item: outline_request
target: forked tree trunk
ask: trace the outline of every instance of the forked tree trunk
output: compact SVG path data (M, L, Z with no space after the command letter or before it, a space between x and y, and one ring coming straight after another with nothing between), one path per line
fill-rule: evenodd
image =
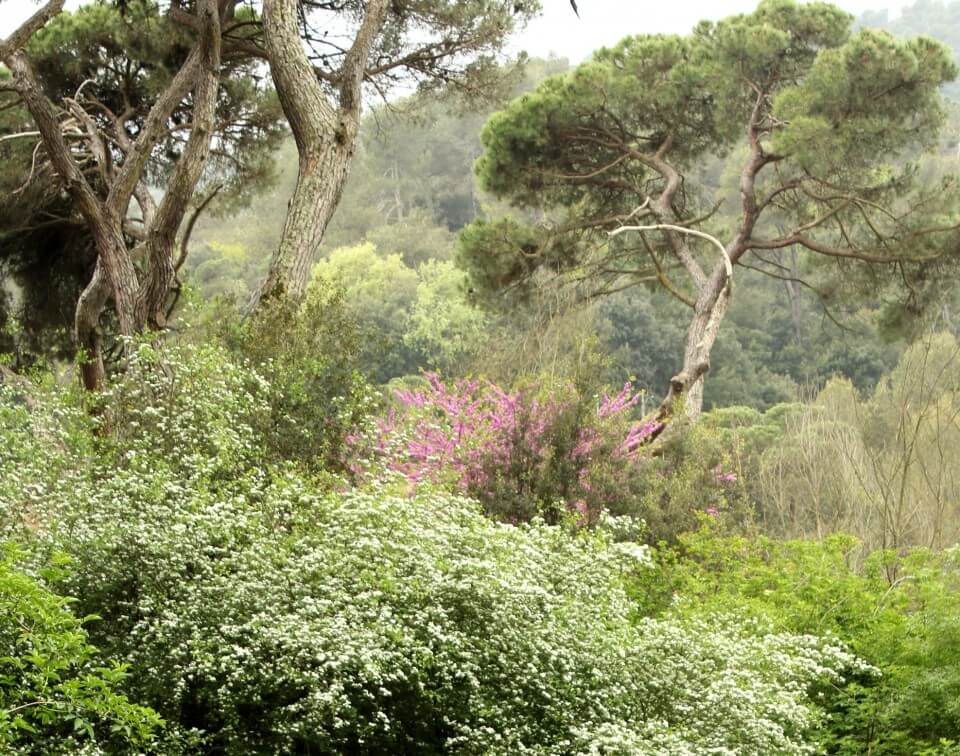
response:
M324 234L340 199L352 160L360 124L362 84L368 57L386 19L389 0L368 0L360 27L339 71L328 83L337 91L335 96L325 89L304 50L300 34L297 0L265 0L263 9L265 45L276 90L297 145L299 158L298 180L288 210L280 243L271 261L268 274L256 292L250 306L252 312L262 300L283 296L295 301L303 295Z
M113 297L121 335L131 335L136 332L135 303L138 286L137 273L127 249L122 228L123 218L116 212L111 212L90 187L70 153L63 137L57 112L46 96L25 54L19 49L5 56L13 75L17 90L34 119L54 168L70 192L93 237L98 258L93 279L84 291L78 303L75 320L77 346L84 352L84 363L81 370L84 386L94 389L100 386L103 378L103 363L100 339L96 331L100 315L109 297Z
M200 61L193 93L192 125L187 143L167 184L165 193L149 225L145 248L149 268L136 300L136 317L140 327L163 328L166 324L166 305L176 278L174 255L177 233L185 216L208 159L215 125L220 79L221 55L221 26L217 0L204 0L200 10L202 17L199 45Z
M98 258L92 278L78 300L74 320L76 344L82 353L81 376L84 387L96 391L104 381L104 366L99 321L108 301L112 298L121 336L133 336L149 325L162 325L164 305L174 282L173 249L177 232L207 158L215 118L220 66L220 15L218 0L201 0L197 21L199 39L182 67L151 108L135 141L130 140L122 123L115 126L114 139L125 152L124 161L114 173L108 166L105 144L96 124L75 101L65 100L75 116L86 123L90 148L109 187L105 200L96 193L83 175L64 139L57 109L45 93L23 49L32 35L63 10L63 0L51 0L8 38L0 41L0 57L11 71L15 88L33 118L53 168L66 185L94 240ZM171 113L192 90L194 99L191 133L159 208L146 229L144 245L148 267L141 283L123 228L131 196L143 189L142 176L153 149L166 131Z
M710 366L710 355L728 306L732 291L733 263L742 255L744 232L740 233L734 241L725 246L715 237L705 232L662 221L647 225L624 225L608 233L611 237L627 232L644 232L656 230L665 232L674 254L687 269L693 279L697 295L694 301L684 297L684 302L693 306L693 315L687 332L682 369L671 379L667 394L657 411L657 418L664 428L681 408L684 417L695 423L702 411L704 378ZM656 156L651 162L669 182L664 194L651 204L651 211L659 220L665 217L673 221L669 199L680 185L680 175L665 161ZM707 277L684 241L683 236L693 236L708 240L720 251L722 258Z

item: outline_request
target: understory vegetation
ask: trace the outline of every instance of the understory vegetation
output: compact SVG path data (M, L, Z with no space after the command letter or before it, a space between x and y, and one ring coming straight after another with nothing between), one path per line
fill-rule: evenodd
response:
M124 372L108 393L96 397L48 383L3 388L0 499L6 557L2 742L16 752L139 752L144 746L161 753L397 752L622 753L951 753L960 734L959 551L904 542L897 548L864 548L874 532L789 541L759 534L763 472L809 409L802 404L761 413L733 408L709 414L691 437L653 462L631 454L629 439L647 429L597 412L568 416L573 388L534 395L431 382L382 406L341 375L337 405L368 417L371 438L311 439L316 448L343 449L340 473L279 455L271 435L278 412L293 412L273 383L323 386L335 368L314 366L267 377L242 353L221 345L135 344ZM449 459L417 450L480 412ZM568 506L590 480L610 477L621 498ZM529 444L510 423L530 421L530 412L546 413L549 428ZM632 395L620 393L602 405L624 413ZM381 440L425 421L432 417L432 430ZM575 451L561 434L591 451ZM322 433L354 435L329 426Z
M29 755L455 754L569 756L960 755L960 185L953 29L960 3L917 2L896 19L868 13L858 21L829 4L762 0L754 12L696 26L688 35L633 35L583 61L509 59L508 35L541 10L538 3L368 0L358 3L96 2L69 13L53 0L0 45L0 752ZM361 99L384 98L361 119Z

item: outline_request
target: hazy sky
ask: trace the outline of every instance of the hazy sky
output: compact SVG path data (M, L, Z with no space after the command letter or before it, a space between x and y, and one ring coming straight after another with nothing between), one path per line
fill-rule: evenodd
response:
M544 56L551 52L570 58L571 62L578 62L599 47L614 44L625 35L640 33L685 33L702 19L716 20L731 15L750 11L756 7L758 0L577 0L579 19L574 14L567 0L541 0L545 8L543 16L533 22L516 45L533 55ZM891 17L896 16L901 8L913 3L894 0L834 0L834 4L856 15L866 10L888 10Z
M715 19L751 10L757 5L755 0L578 0L580 19L575 16L567 0L542 0L545 11L511 47L515 49L524 49L533 55L544 56L552 52L578 62L596 48L614 43L628 33L686 32L698 21L706 18ZM0 35L5 36L39 5L29 0L0 0ZM912 3L895 0L838 0L834 3L856 15L866 10L888 9L893 17L901 8ZM75 7L80 0L68 0L67 7Z

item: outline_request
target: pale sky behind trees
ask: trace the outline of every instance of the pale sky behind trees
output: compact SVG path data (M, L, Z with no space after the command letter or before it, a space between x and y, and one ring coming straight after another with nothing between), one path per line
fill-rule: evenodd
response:
M551 52L569 58L572 63L578 63L597 48L614 44L628 34L651 33L686 33L701 19L717 20L735 14L749 12L756 8L759 0L577 0L579 20L566 0L543 0L544 14L532 23L512 47L525 50L535 56L545 57ZM834 4L857 16L868 10L888 10L891 17L898 16L900 9L913 3L894 0L837 0Z
M544 57L551 53L569 58L572 63L579 62L597 48L615 43L628 34L645 33L684 33L701 19L719 19L733 14L747 12L755 8L759 0L577 0L580 17L575 16L567 0L543 0L544 12L510 47L514 50L525 50L532 55ZM39 3L28 0L0 0L0 35L5 36L38 7ZM856 15L866 10L888 10L893 17L908 3L897 0L840 0L834 3ZM79 0L68 0L67 8L75 8L80 4Z

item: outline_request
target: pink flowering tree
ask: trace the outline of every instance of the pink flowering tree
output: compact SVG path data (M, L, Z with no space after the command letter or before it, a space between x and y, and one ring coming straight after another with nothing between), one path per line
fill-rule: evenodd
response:
M582 397L571 384L546 388L529 386L510 392L484 380L462 380L447 386L437 374L427 374L424 388L396 391L394 405L368 432L350 438L356 459L352 471L363 480L387 470L401 474L413 488L426 484L445 487L478 498L490 514L509 521L523 520L538 514L555 521L565 511L577 511L582 522L591 522L624 488L647 440L660 429L659 422L634 418L639 396L628 383L614 396Z

